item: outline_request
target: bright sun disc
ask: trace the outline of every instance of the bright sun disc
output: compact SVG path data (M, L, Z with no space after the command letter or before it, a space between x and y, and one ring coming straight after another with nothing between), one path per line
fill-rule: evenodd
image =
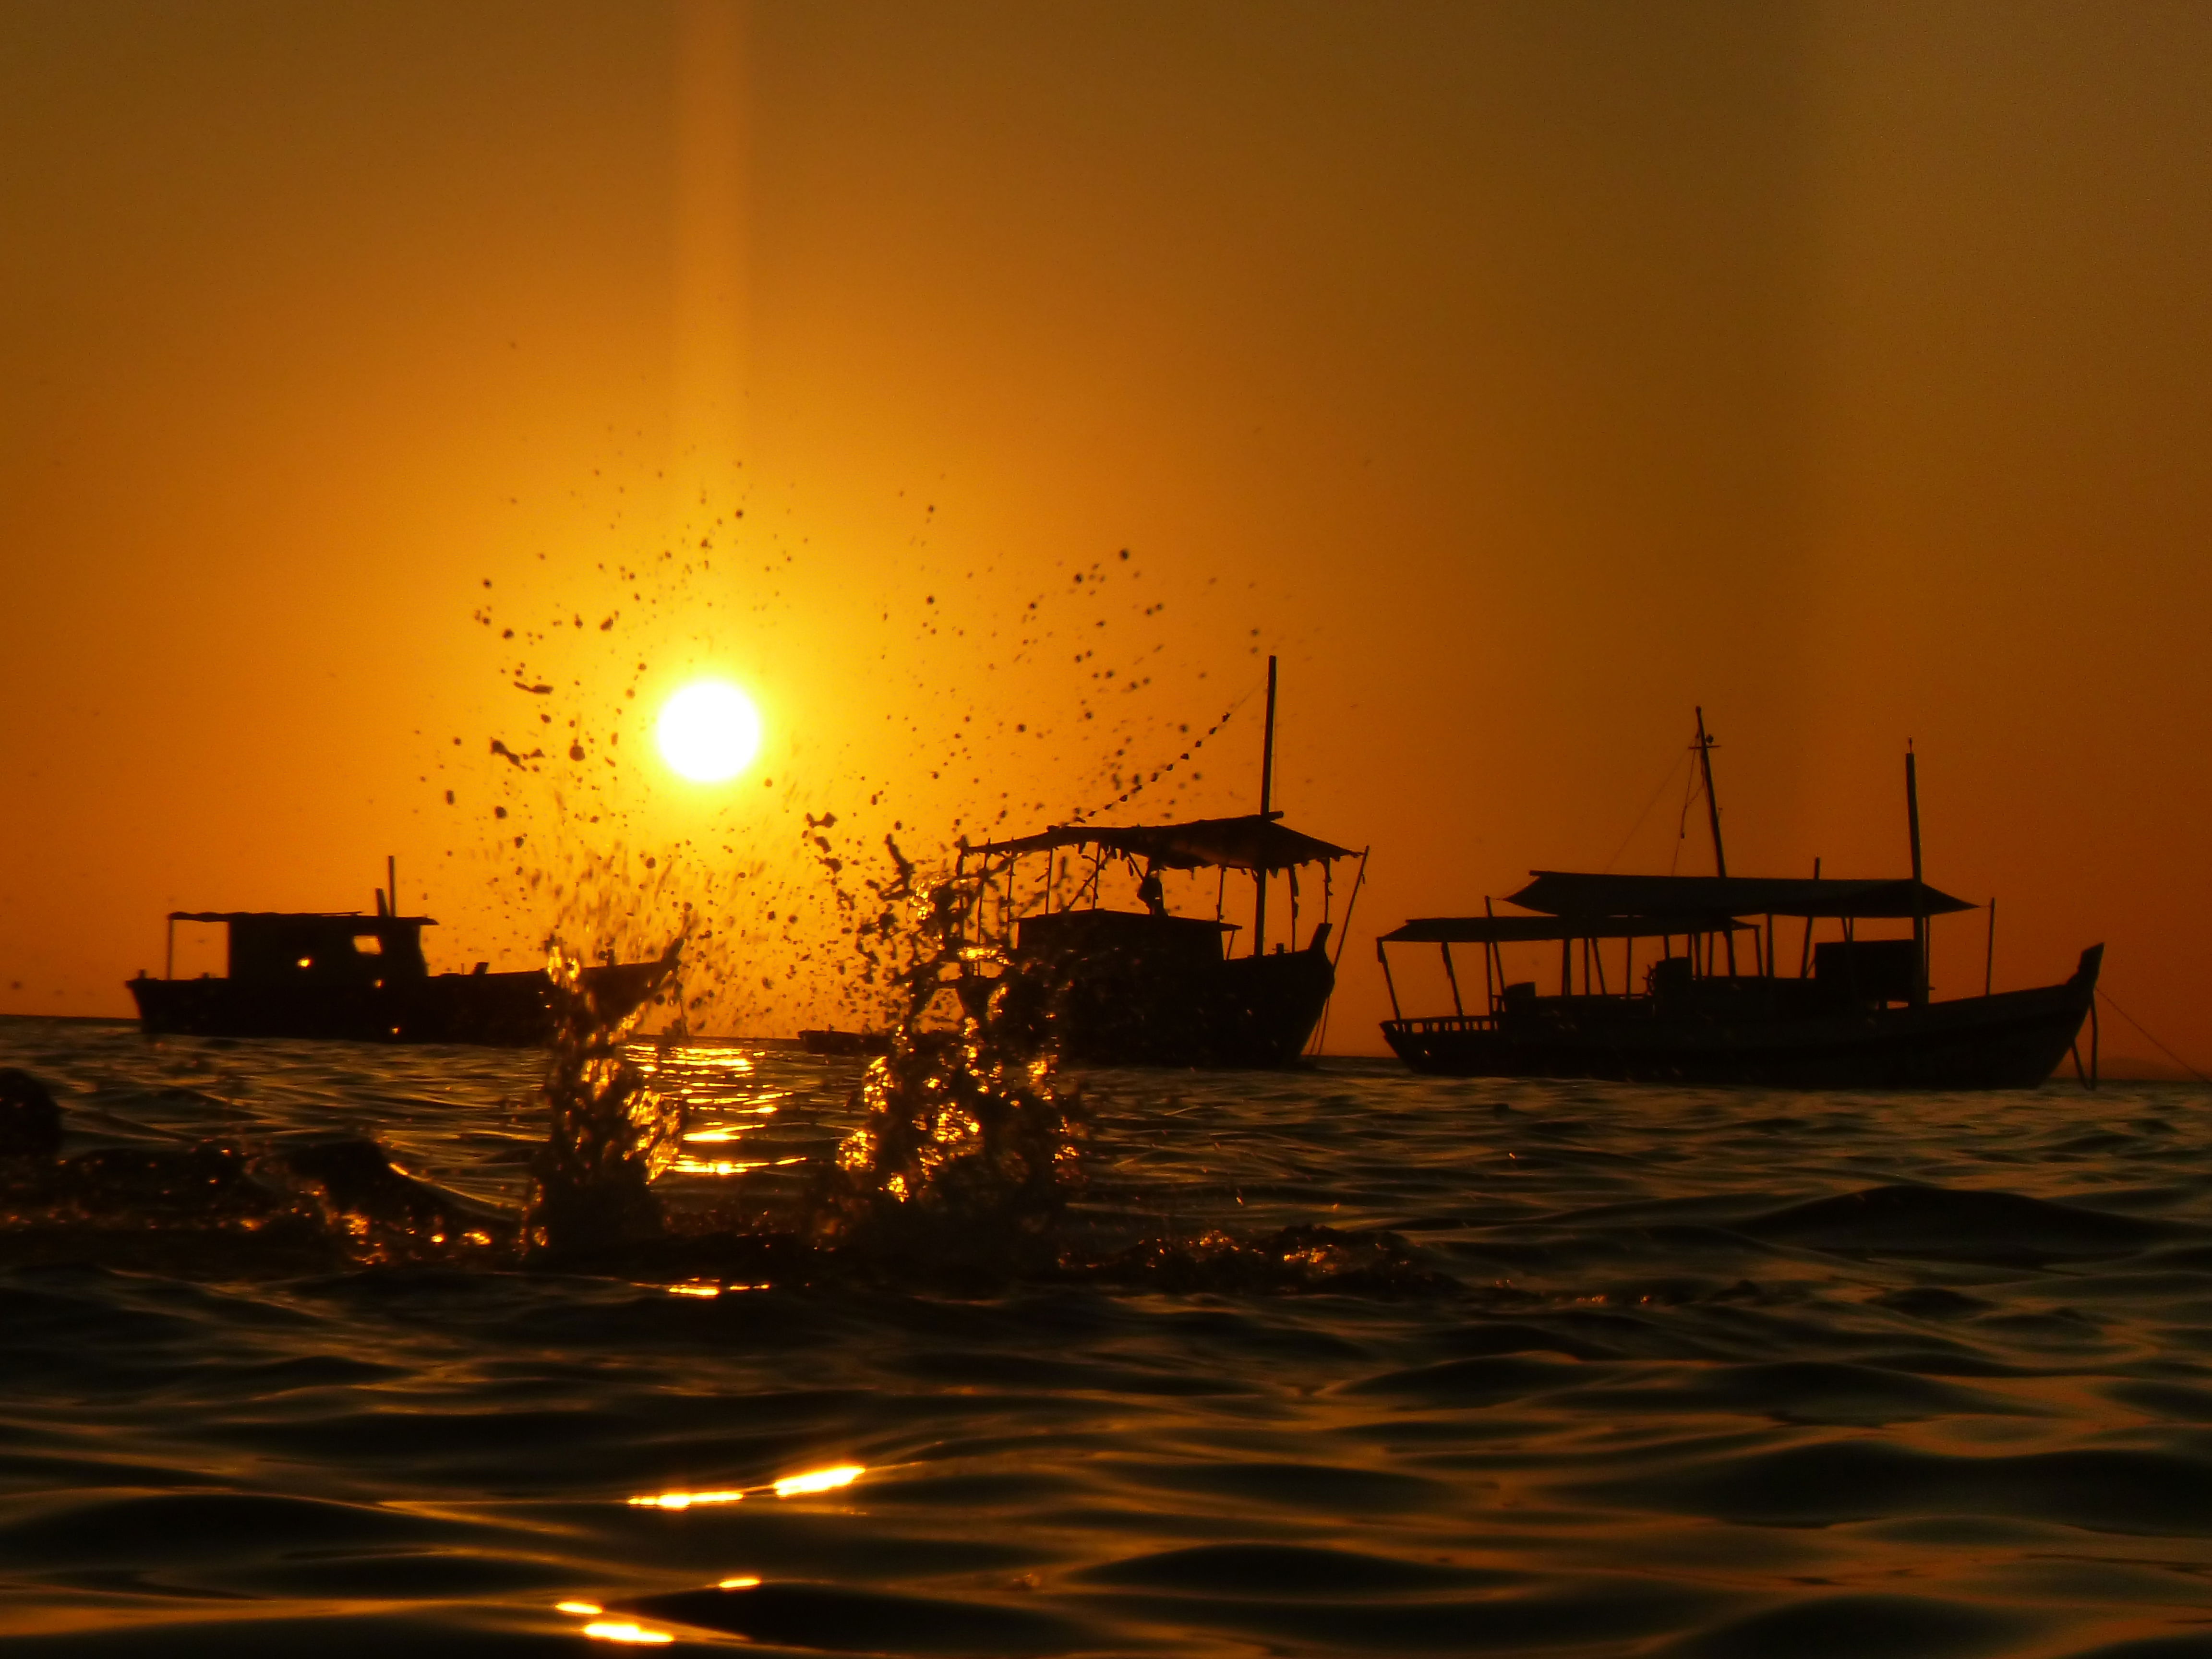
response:
M737 687L719 680L697 681L674 694L664 707L656 728L657 742L663 757L673 770L690 781L705 783L723 781L739 774L751 763L758 750L762 734L760 715L749 697Z

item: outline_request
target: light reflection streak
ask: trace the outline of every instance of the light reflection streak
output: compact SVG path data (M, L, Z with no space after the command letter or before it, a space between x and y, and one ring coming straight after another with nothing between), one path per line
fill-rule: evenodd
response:
M627 1505L680 1511L696 1506L737 1503L749 1498L771 1494L781 1499L843 1488L867 1472L864 1465L839 1465L785 1477L769 1484L748 1488L704 1492L678 1490L629 1497Z
M848 1485L866 1471L862 1466L839 1466L785 1478L773 1483L776 1497L785 1498L831 1490Z
M671 1168L677 1173L723 1176L741 1174L771 1165L765 1161L720 1160L705 1160L686 1157L678 1158Z
M583 1633L595 1639L635 1644L665 1644L675 1639L671 1632L647 1628L629 1621L602 1620L586 1625Z
M726 1589L757 1588L763 1581L757 1576L747 1575L731 1577L719 1581L717 1588Z
M747 1494L744 1489L696 1492L678 1491L630 1497L627 1501L629 1506L657 1508L668 1510L682 1510L696 1506L736 1503L743 1500Z
M556 1604L556 1610L573 1616L596 1617L604 1613L604 1608L599 1604L579 1601L565 1601Z

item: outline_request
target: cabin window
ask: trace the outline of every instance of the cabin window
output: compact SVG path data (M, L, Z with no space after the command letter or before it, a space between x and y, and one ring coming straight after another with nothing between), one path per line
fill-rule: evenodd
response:
M374 956L382 954L383 944L380 936L374 934L354 935L353 945L356 954Z

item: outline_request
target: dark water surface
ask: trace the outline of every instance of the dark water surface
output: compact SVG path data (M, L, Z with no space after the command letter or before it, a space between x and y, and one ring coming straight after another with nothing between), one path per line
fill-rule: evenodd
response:
M577 1651L592 1638L811 1654L1328 1654L2212 1656L2212 1092L2165 1085L1899 1097L1436 1081L1350 1061L1299 1074L1096 1073L1079 1079L1094 1121L1087 1191L1063 1229L1070 1267L1003 1283L903 1261L664 1279L519 1271L500 1248L411 1265L361 1221L355 1252L194 1217L167 1197L16 1207L0 1237L0 1627L12 1651L303 1654ZM0 1021L0 1063L33 1071L64 1099L72 1154L220 1140L251 1149L370 1137L405 1171L465 1200L513 1217L544 1127L536 1056L473 1050L143 1040L131 1030ZM670 1207L782 1214L854 1121L854 1063L702 1045L667 1054L664 1082L690 1098L686 1158L659 1183Z

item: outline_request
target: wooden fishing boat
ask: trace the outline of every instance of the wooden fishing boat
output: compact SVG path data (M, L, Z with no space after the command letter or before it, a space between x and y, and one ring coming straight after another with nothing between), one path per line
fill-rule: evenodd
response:
M422 928L437 924L430 916L398 915L386 894L380 890L375 913L172 912L164 977L140 974L128 982L147 1035L333 1039L392 1043L461 1043L529 1047L550 1042L556 1024L550 982L544 969L494 973L482 962L470 973L430 974L422 946ZM674 968L673 949L661 961L589 966L582 969L582 988L599 1017L611 1024L629 1013L658 992ZM175 923L220 923L227 928L227 975L173 977Z
M970 884L969 914L976 922L962 997L978 1008L995 997L1003 1030L1022 1031L1073 1065L1271 1067L1291 1064L1310 1041L1335 983L1332 866L1352 852L1288 828L1271 806L1276 666L1270 658L1259 812L1155 825L1060 825L1026 836L963 849L957 879ZM1175 915L1166 906L1163 873L1216 870L1213 915ZM1301 872L1320 865L1323 914L1300 945ZM1268 946L1267 915L1270 879L1280 877L1288 890L1291 939ZM1229 872L1251 878L1250 930L1224 915ZM1101 890L1110 877L1132 884L1139 908L1107 908ZM1018 867L1041 855L1044 861L1040 885Z
M2094 1083L2096 1059L2095 992L2103 946L2090 945L2063 983L1992 994L1986 957L1983 994L1935 1001L1929 993L1928 936L1930 918L1977 908L1922 881L1916 767L1909 752L1905 774L1913 873L1908 879L1836 880L1788 878L1729 877L1711 789L1710 748L1699 710L1696 749L1711 819L1717 874L1706 878L1540 872L1505 901L1524 914L1417 919L1379 938L1377 946L1394 1014L1382 1027L1390 1047L1416 1071L1449 1075L1601 1079L1636 1082L1852 1089L1984 1089L2036 1087L2072 1052L2085 1081ZM1388 947L1413 943L1440 947L1453 1012L1407 1018L1400 1008ZM1540 995L1534 980L1508 982L1502 946L1558 944L1558 991ZM1483 1002L1467 1011L1454 945L1481 951ZM1776 920L1802 922L1796 975L1777 970ZM1910 938L1859 938L1862 922L1911 922ZM2077 1041L2086 1018L2092 1030L2089 1064L2083 1069ZM1638 977L1639 947L1656 950ZM1815 941L1823 922L1838 936Z

